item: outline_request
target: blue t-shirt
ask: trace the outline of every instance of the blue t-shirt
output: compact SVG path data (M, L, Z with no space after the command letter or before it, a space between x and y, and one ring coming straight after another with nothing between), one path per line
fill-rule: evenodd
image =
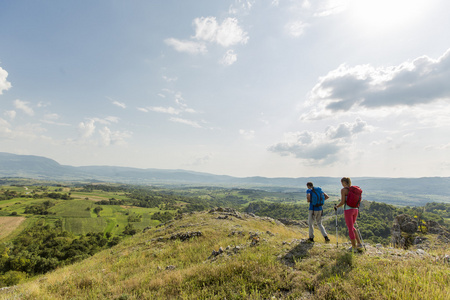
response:
M312 202L310 202L309 210L318 211L322 211L323 209L323 207L322 206L316 207L315 208L312 204ZM310 198L312 201L312 189L307 189L306 193L311 195Z

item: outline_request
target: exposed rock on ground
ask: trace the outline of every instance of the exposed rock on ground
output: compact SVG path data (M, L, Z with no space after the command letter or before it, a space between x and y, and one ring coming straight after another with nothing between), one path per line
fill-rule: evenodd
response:
M425 222L419 227L419 223L417 219L405 214L395 217L391 231L391 239L393 246L407 249L413 246L417 246L418 248L427 249L431 246L429 239L425 234L436 234L438 243L446 244L450 243L450 232L435 221L429 221Z

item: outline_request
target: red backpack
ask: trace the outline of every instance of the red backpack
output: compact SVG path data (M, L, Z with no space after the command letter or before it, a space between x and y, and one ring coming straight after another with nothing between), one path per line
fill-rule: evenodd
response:
M349 192L347 196L346 206L347 205L351 207L358 208L359 208L362 197L362 190L360 187L356 186L350 186L349 188Z

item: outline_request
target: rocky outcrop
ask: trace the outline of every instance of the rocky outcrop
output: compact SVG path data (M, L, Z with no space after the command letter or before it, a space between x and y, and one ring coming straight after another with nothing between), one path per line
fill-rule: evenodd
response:
M397 216L394 220L394 225L396 222L399 226L401 231L409 234L413 234L417 232L418 228L418 224L417 220L410 216L405 214L404 214Z
M202 232L198 231L194 232L186 232L178 233L173 235L168 239L173 240L178 240L185 241L190 239L194 237L199 237L203 235Z
M210 210L209 213L215 214L218 213L223 216L219 216L218 219L228 219L228 217L234 217L240 219L242 219L242 217L240 213L236 210L231 208L226 208L218 207Z
M426 224L427 228L427 232L433 234L437 234L437 238L442 242L446 243L450 243L450 232L438 223L434 221L427 221Z
M415 219L408 215L404 214L395 217L391 231L391 240L394 247L398 247L402 248L407 249L413 244L417 234L418 227L418 223Z
M438 223L434 221L421 222L420 227L417 219L405 214L403 214L398 216L394 219L393 226L391 230L391 239L393 246L407 249L412 246L415 246L419 249L429 249L430 239L426 234L433 234L437 236L437 241L440 243L446 244L450 243L450 232Z

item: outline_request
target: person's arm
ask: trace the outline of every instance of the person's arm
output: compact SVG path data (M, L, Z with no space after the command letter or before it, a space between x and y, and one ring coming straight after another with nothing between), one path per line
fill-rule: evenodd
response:
M345 200L348 193L348 189L344 188L342 189L341 190L341 200L339 204L335 205L336 208L338 208L344 205L345 204Z
M311 200L311 194L309 193L307 193L307 202L309 203Z
M323 193L325 198L325 200L329 199L329 196L325 193Z

